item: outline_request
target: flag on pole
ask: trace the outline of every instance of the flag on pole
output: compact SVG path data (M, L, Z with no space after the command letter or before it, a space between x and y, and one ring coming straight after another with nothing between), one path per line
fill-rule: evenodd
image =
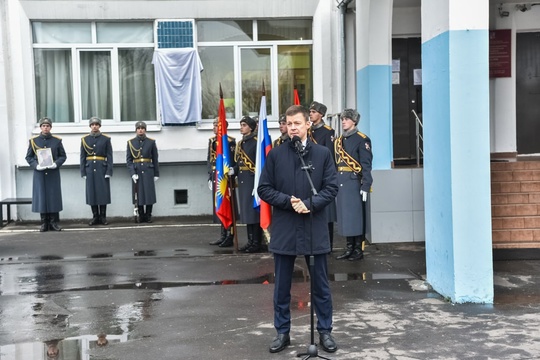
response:
M294 105L301 105L298 92L296 84L294 86Z
M218 128L216 136L216 164L215 181L216 185L215 198L216 214L226 229L232 224L232 206L228 184L228 172L230 168L230 157L227 130L226 121L226 116L222 90L220 85L220 99L218 113Z
M255 168L255 175L253 195L254 199L254 208L259 207L260 211L260 222L261 228L266 229L270 226L271 220L271 208L269 204L261 200L257 192L257 189L262 170L263 169L268 152L272 149L272 144L267 125L266 100L264 82L263 83L263 89L260 108L257 141L258 142L257 146Z

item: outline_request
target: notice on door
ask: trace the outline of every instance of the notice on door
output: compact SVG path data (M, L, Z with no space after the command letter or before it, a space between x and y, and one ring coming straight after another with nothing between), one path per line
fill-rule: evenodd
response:
M493 30L489 31L489 78L507 77L511 77L511 29L501 29L499 30Z

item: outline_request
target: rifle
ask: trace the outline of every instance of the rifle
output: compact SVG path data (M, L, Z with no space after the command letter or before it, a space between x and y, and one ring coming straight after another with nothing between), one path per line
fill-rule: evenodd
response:
M133 212L134 216L134 222L137 223L138 223L138 185L138 180L137 178L137 182L134 183L133 190L134 208Z

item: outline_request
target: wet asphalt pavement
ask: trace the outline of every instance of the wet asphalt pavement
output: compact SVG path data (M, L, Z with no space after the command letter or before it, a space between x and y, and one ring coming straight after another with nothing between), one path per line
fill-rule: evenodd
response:
M156 219L153 224L135 225L124 219L110 219L110 226L88 227L84 222L62 222L63 232L38 233L36 223L13 223L0 230L0 360L47 360L47 348L60 352L56 359L131 359L294 359L299 352L305 352L310 341L309 277L304 258L297 259L292 295L292 315L291 346L277 354L269 354L268 347L275 334L272 323L273 261L270 253L245 254L207 244L218 237L220 230L205 217ZM334 308L334 333L339 349L330 355L320 350L319 355L335 359L540 359L540 260L495 260L495 305L466 304L454 305L433 292L425 282L424 243L398 243L367 246L365 259L358 262L330 260L329 265ZM341 253L345 240L336 235L334 255ZM240 246L246 241L245 226L238 228ZM98 346L98 334L106 334L107 345Z

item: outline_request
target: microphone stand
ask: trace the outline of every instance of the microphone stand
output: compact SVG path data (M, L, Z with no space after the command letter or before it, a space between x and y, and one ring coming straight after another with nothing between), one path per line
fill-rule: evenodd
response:
M311 341L305 353L298 353L296 357L303 357L303 360L306 360L310 358L320 358L326 360L331 360L328 358L318 355L318 349L315 343L314 328L314 275L315 271L314 266L313 241L313 203L312 199L313 195L317 195L317 192L314 186L310 175L313 170L311 163L307 166L304 160L305 151L301 149L301 145L295 144L296 150L302 165L301 169L305 171L308 180L311 188L311 191L309 196L310 204L309 212L310 220L309 231L311 243L311 247L309 259L310 281L310 329Z

